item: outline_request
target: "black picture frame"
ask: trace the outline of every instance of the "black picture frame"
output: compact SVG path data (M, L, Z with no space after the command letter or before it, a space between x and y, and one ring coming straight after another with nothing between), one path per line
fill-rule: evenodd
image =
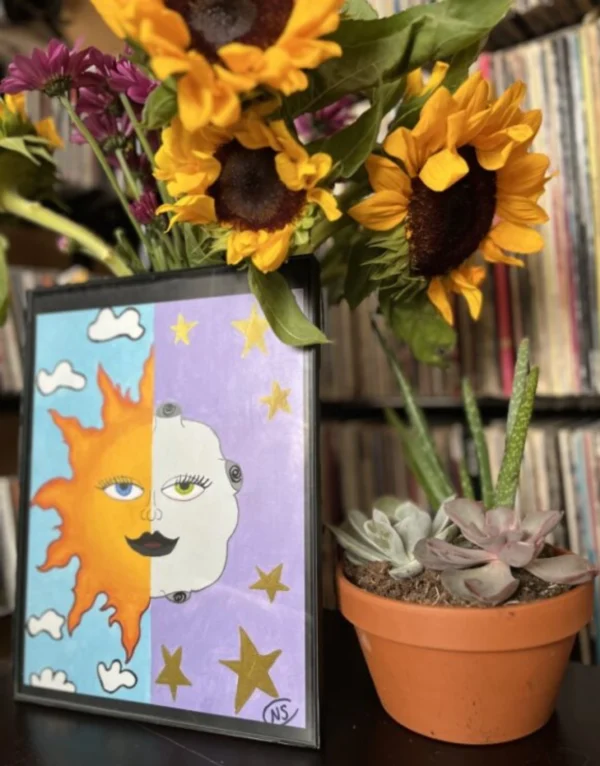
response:
M320 635L321 579L320 567L321 537L319 454L319 410L318 387L319 353L316 347L300 350L304 355L304 419L306 431L304 463L305 479L305 576L306 632L305 662L306 678L306 727L302 729L264 720L260 722L77 693L73 694L23 684L26 613L25 609L28 537L30 519L31 461L36 338L35 333L36 316L46 313L98 308L250 293L246 272L224 267L207 268L136 276L125 279L115 278L98 279L79 285L35 289L29 295L26 320L28 330L24 361L25 386L21 403L20 459L20 500L18 534L17 600L13 623L13 670L14 696L17 701L136 720L140 722L178 727L239 737L313 748L320 748L320 721L319 700L321 688ZM308 320L321 327L321 300L318 262L311 255L289 261L280 271L292 289L302 291Z

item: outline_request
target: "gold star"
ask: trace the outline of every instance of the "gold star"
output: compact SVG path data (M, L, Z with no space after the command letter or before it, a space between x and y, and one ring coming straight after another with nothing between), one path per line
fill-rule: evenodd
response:
M164 645L161 647L163 659L165 665L156 679L155 683L169 686L173 701L176 701L178 686L191 686L192 684L189 680L183 673L180 666L182 659L182 647L177 648L172 656Z
M235 700L235 714L239 713L252 695L257 689L274 698L280 696L270 676L269 671L282 652L280 649L265 655L260 654L244 629L240 627L240 660L220 660L219 662L230 669L238 675L238 679Z
M174 341L177 345L180 341L186 345L190 345L189 335L190 331L199 323L195 321L186 322L182 314L178 314L178 319L176 324L169 328L175 332Z
M260 403L268 405L269 409L268 416L268 420L272 420L279 410L283 411L287 413L291 413L291 409L288 399L292 389L281 389L281 388L278 382L273 382L271 395L262 397Z
M259 576L259 580L249 587L256 590L264 590L267 594L271 603L275 600L277 592L285 592L291 589L281 582L283 563L275 567L270 573L264 573L257 565L256 569Z
M245 358L254 347L258 348L263 354L268 354L264 336L269 327L268 322L258 314L254 304L248 319L232 321L231 325L244 336L245 342L241 358Z

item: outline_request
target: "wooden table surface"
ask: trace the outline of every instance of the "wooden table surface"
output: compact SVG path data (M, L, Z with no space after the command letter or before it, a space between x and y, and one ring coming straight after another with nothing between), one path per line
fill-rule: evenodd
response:
M353 633L337 614L328 613L325 619L325 692L323 702L323 746L320 752L297 749L57 710L11 701L10 659L0 660L0 766L188 766L561 766L600 766L600 667L587 668L578 664L571 664L560 698L557 713L543 730L519 742L499 746L475 748L449 745L425 739L395 724L380 707Z

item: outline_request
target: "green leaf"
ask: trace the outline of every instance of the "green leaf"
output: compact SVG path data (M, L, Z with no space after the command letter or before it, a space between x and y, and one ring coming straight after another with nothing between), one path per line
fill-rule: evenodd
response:
M331 136L311 144L308 149L311 154L318 152L325 152L333 158L335 176L344 179L352 177L372 152L376 145L383 117L394 107L400 98L404 88L398 80L373 90L372 106L359 117L355 122Z
M7 137L0 139L0 149L6 150L17 153L25 157L38 166L40 163L31 153L23 137Z
M465 459L463 456L459 462L459 474L461 489L461 493L464 498L475 500L475 493L471 478L468 471Z
M344 53L342 57L331 59L309 75L309 88L288 98L287 107L291 116L320 109L349 93L368 92L379 83L395 80L428 62L440 60L449 61L457 53L483 40L511 7L511 0L446 0L425 6L415 7L386 18L369 20L344 20L330 38L340 44Z
M378 18L378 13L368 0L347 0L342 10L342 16L346 18L353 19L371 20Z
M114 233L116 241L115 249L117 253L127 265L131 268L134 273L144 273L146 270L137 252L129 241L125 232L122 228L117 228Z
M539 375L539 368L534 366L527 377L521 404L514 418L511 432L507 435L506 444L496 487L496 505L501 507L514 508L520 473L525 447L527 434L533 411Z
M169 124L177 113L177 96L173 79L169 78L163 82L156 88L152 92L148 98L144 107L142 116L144 127L151 130L159 129Z
M375 287L371 280L371 269L366 261L372 256L362 239L358 239L350 244L347 263L347 268L344 286L344 295L351 309L356 309L373 291Z
M390 301L384 305L386 309L385 313L386 319L395 336L408 344L416 359L427 364L442 365L446 363L448 354L455 347L457 338L455 330L448 325L428 299L425 293L421 291L410 301Z
M7 262L7 253L9 246L9 240L0 234L0 327L4 324L7 318L9 305L9 276Z
M506 430L508 436L511 432L513 428L517 414L520 410L525 392L525 388L529 371L529 339L524 338L519 346L514 372L512 391L510 399Z
M288 345L296 347L302 347L329 342L325 335L307 319L301 310L285 278L278 272L263 274L252 264L248 271L249 285L252 292L257 299L274 333L280 340Z
M427 468L427 460L420 448L418 440L414 438L414 433L398 416L394 410L386 408L384 412L388 423L396 429L403 446L405 459L409 469L425 493L432 508L437 510L441 504L449 495L444 494L444 487L438 483L433 475Z
M443 468L437 453L434 441L429 429L424 413L418 405L411 387L404 375L401 368L383 336L376 322L372 321L372 326L386 355L400 389L404 402L404 406L408 419L413 431L415 443L414 448L419 450L423 461L424 470L431 481L440 488L440 492L443 496L440 501L453 494L452 485Z
M462 388L464 406L468 424L474 443L478 463L483 503L486 509L491 509L495 506L494 490L491 473L489 455L481 418L475 395L468 379L463 379Z

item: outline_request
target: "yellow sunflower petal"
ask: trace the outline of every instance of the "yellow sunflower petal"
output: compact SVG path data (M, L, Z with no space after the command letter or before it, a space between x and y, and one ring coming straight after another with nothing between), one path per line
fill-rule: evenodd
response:
M535 202L525 197L503 193L497 194L496 214L501 218L516 224L530 225L536 225L545 223L550 219L542 207Z
M504 167L508 161L516 145L513 141L507 141L501 148L488 150L476 148L477 160L481 167L487 170L496 171Z
M411 193L411 182L409 177L401 170L397 164L387 158L376 155L371 155L366 162L366 168L371 186L374 191L383 191L387 190L394 191L403 196L408 200Z
M445 191L469 172L469 167L465 159L461 157L458 153L449 149L445 149L429 157L421 171L419 177L427 187L437 192Z
M258 269L264 273L268 273L276 270L283 264L287 257L289 251L290 243L294 230L294 225L288 225L284 229L271 233L269 232L266 239L257 249L252 258L253 263Z
M169 231L176 222L187 222L195 224L203 225L216 222L216 215L214 199L206 195L191 195L183 198L172 204L166 204L162 205L156 210L156 214L167 213L172 213L176 214L171 218L169 225Z
M376 231L387 231L398 225L406 218L408 207L405 199L397 193L392 191L382 191L376 193L354 206L348 211L350 216L367 228Z
M498 224L490 231L489 236L495 244L505 250L512 252L527 254L536 253L543 249L544 241L539 232L526 226L518 225L507 221L503 221Z
M259 74L263 65L264 53L260 48L240 43L231 43L220 48L218 52L220 58L231 72L251 78L252 74Z
M261 243L266 240L267 232L241 231L232 231L227 240L227 248L226 259L228 265L236 265L246 258L250 257L254 254Z
M341 8L344 4L344 0L322 0L316 5L313 0L296 0L294 8L281 37L281 43L291 40L295 42L302 39L319 37L334 32L339 26Z
M410 130L404 127L400 127L389 135L384 142L384 148L387 153L399 159L403 162L410 177L414 177L418 175L419 168L418 163L418 151L415 139Z
M448 297L448 294L441 278L436 278L432 279L428 287L427 294L430 301L438 310L448 325L453 325L454 321L452 306Z
M276 169L280 179L289 190L296 191L314 188L318 182L327 176L331 169L332 161L330 156L322 153L307 157L305 160L298 162L285 153L281 152L275 156Z
M337 200L331 192L321 188L315 188L308 191L307 196L307 200L316 204L322 209L326 217L330 221L334 221L342 217L342 212L339 210Z
M219 127L226 127L234 124L239 121L241 114L241 104L238 96L234 90L228 85L221 81L217 81L212 92L214 111L212 117L212 122Z
M24 92L14 94L6 94L4 97L4 101L7 107L10 112L23 118L27 117L25 96Z
M451 272L449 278L452 282L452 290L464 297L467 303L471 317L476 321L480 316L483 303L483 296L481 291L478 286L485 277L485 270L477 267L463 267L462 269Z
M152 59L152 68L157 77L161 80L165 80L172 75L179 74L189 71L190 67L188 59L184 56L172 57L174 56L157 56Z
M444 147L446 139L446 126L448 117L457 109L449 91L444 87L439 87L427 101L421 111L419 120L412 132L413 137L417 140L417 144L421 143L425 144L428 152L434 152Z
M417 97L423 93L425 86L422 70L420 67L408 73L406 77L406 88L404 94L405 98Z
M497 172L497 186L499 190L523 196L528 196L539 194L543 191L550 160L546 155L538 153L531 153L517 158L511 157L511 161Z
M521 268L525 266L524 262L517 258L505 254L502 249L497 246L489 237L486 237L479 246L479 249L482 253L485 260L491 263L500 263Z
M186 129L192 132L207 125L210 121L213 115L214 103L212 93L210 89L202 87L198 87L196 80L190 75L185 75L178 81L178 97L179 115L182 122Z
M51 147L55 149L60 149L64 148L64 142L60 135L58 134L54 120L52 117L48 117L33 123L38 136L46 139Z
M455 92L453 96L455 103L460 110L467 109L469 105L473 102L477 94L482 92L481 85L483 84L486 95L489 94L489 87L483 78L481 72L476 72L465 80Z

